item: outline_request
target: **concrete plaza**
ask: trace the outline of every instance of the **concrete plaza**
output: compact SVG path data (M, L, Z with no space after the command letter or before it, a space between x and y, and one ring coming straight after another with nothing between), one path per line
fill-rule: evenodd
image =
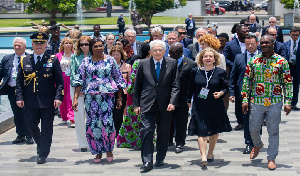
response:
M243 131L234 131L221 134L214 153L215 161L211 163L205 168L201 168L201 159L196 136L188 136L186 145L182 154L175 154L175 146L169 148L165 161L167 164L160 168L154 168L151 172L142 174L138 171L141 165L140 150L136 149L120 148L115 148L113 153L115 158L112 163L108 163L103 155L104 160L97 164L93 162L93 157L90 152L80 152L78 145L74 128L69 128L65 125L61 124L61 120L55 116L53 141L50 154L45 165L40 165L36 164L36 145L12 145L11 142L16 137L15 128L8 131L0 136L0 176L25 175L89 175L120 176L151 175L155 176L162 175L180 175L187 176L194 175L211 176L215 175L230 176L234 175L243 176L280 176L287 175L291 176L300 174L300 142L299 138L300 128L299 129L300 122L298 118L300 115L300 111L292 111L290 115L286 116L282 110L282 121L280 127L280 141L279 154L276 160L277 168L274 172L267 169L267 148L268 144L266 127L263 127L263 141L265 145L256 159L250 160L248 155L242 153L245 147L243 135ZM228 112L232 127L237 125L234 113L234 105L230 103L230 107Z

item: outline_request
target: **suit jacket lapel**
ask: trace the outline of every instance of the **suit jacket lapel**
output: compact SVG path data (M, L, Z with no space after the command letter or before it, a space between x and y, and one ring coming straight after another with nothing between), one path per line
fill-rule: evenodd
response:
M275 54L277 51L277 42L275 41L274 48Z
M162 77L166 74L167 62L165 58L163 57L161 68L159 77L159 81L157 82L161 81Z
M44 54L42 60L41 61L41 65L40 63L39 67L36 68L36 70L39 70L42 66L43 68L43 65L47 62L48 58L48 56Z
M12 66L13 68L13 63L15 54L11 54L9 60L9 74L11 71Z
M188 62L188 58L186 57L184 57L181 64L180 65L181 69L180 67L180 70L184 68L187 64Z
M152 56L150 59L149 67L154 80L156 81L154 82L158 82L156 76L156 72L153 58Z
M197 41L195 45L197 53L199 53L199 43Z

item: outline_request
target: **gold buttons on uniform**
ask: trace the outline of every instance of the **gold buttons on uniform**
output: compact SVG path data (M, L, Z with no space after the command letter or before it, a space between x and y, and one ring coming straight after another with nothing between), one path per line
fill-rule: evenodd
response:
M36 90L37 92L39 91L37 90Z
M38 83L35 84L38 85Z

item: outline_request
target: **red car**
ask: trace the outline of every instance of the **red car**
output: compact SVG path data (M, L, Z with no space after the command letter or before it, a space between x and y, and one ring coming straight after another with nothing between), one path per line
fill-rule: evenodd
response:
M206 3L206 14L210 14L210 3ZM225 8L221 7L219 7L219 15L225 14ZM213 10L214 8L213 14L216 14L215 9L213 4Z

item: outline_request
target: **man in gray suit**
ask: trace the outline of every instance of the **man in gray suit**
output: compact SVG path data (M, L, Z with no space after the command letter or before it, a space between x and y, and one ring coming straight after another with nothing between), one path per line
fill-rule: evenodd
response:
M193 42L195 43L189 45L187 48L188 49L190 49L192 53L193 60L195 60L196 57L199 52L201 52L202 49L199 43L198 43L202 36L208 33L206 30L207 29L202 28L198 28L196 31L196 35L195 38L197 38L197 42Z
M128 40L132 47L134 52L134 55L138 55L140 54L141 44L145 42L137 41L136 38L136 31L134 29L130 28L126 30L125 33L125 38L128 39Z
M256 23L256 16L253 14L252 13L249 17L250 25L249 32L252 32L253 33L258 37L260 33L261 29L261 25L258 23Z
M136 77L133 96L133 102L134 110L138 116L141 112L141 140L142 146L141 151L141 155L143 163L143 167L141 167L141 172L147 172L153 169L153 153L154 149L153 140L153 135L155 131L155 125L157 122L157 139L156 143L157 153L155 166L160 167L164 165L164 161L168 148L168 141L172 116L172 112L175 108L179 94L179 88L177 68L178 68L177 61L168 57L164 57L166 50L166 45L164 41L155 40L150 43L150 47L152 58L144 59L140 61Z

